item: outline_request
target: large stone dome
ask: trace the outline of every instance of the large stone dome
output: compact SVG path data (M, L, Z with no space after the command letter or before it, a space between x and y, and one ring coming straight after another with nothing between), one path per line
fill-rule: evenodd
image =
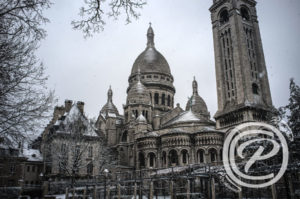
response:
M153 72L158 73L169 75L171 75L170 68L168 63L162 54L159 52L153 47L147 47L137 58L134 63L132 69L131 74L137 74L139 68L142 74L153 73Z
M141 53L135 61L132 68L131 75L137 74L139 69L141 74L152 73L160 73L168 75L171 75L170 68L168 63L162 54L155 49L154 42L154 32L151 26L148 28L147 35L147 46L145 50Z
M163 55L155 48L154 41L154 33L152 28L150 25L147 32L147 46L145 50L137 57L133 65L129 79L129 87L127 91L129 91L130 88L137 80L138 69L140 71L142 83L147 87L155 86L164 87L171 90L175 93L175 89L173 85L173 77L171 73L170 67L167 61Z
M173 84L174 80L171 74L170 67L166 59L161 53L157 51L154 45L154 33L150 23L147 33L147 46L145 50L137 57L132 67L131 73L128 79L129 85L127 91L128 97L127 103L138 102L148 105L150 103L153 107L153 109L159 112L167 112L173 108L174 100L175 88ZM136 93L139 90L147 90L147 94ZM134 99L136 95L142 98L140 99Z

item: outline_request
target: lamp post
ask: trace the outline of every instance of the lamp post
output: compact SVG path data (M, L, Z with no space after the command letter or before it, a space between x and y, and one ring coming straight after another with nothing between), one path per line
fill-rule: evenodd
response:
M109 172L109 170L108 169L104 169L104 179L105 177L104 186L104 199L106 199L106 186L107 176Z

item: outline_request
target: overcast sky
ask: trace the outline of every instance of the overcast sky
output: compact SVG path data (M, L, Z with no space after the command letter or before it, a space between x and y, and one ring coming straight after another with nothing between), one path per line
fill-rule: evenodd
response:
M141 18L126 26L124 17L117 21L108 20L104 31L88 39L84 39L81 32L73 30L70 24L71 20L78 18L78 12L83 0L72 1L68 0L53 0L54 4L45 14L52 22L44 26L48 34L47 38L41 43L38 55L47 68L46 72L49 76L48 87L54 89L58 100L58 105L63 105L65 99L85 102L85 112L88 117L97 117L102 107L107 102L107 90L111 84L113 91L113 101L123 115L122 105L126 100L126 91L132 66L136 58L146 48L146 32L150 21L155 33L155 41L156 49L162 53L169 63L174 80L174 84L176 88L175 103L180 103L181 107L185 107L188 98L192 93L192 80L195 75L199 86L199 93L206 102L212 117L217 109L217 102L212 32L209 8L212 4L212 0L150 0L141 12ZM273 102L276 107L288 104L289 88L289 78L294 77L297 83L300 83L299 49L300 45L300 0L258 0L257 10L270 84Z

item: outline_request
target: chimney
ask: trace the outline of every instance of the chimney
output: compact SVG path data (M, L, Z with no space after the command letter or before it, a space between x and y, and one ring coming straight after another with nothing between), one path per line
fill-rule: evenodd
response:
M69 112L72 106L72 100L70 100L66 99L65 102L65 111L68 112Z
M84 102L78 101L77 104L78 109L80 110L83 115L84 109Z

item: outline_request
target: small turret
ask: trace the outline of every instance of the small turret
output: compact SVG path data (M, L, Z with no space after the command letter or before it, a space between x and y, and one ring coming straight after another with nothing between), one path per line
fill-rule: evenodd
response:
M103 116L110 116L108 115L114 116L118 116L119 114L119 113L116 107L113 103L113 92L111 88L111 86L110 86L107 93L107 102L103 107L100 112Z
M208 111L207 106L204 100L199 96L198 91L198 85L196 80L194 76L194 79L192 85L193 90L193 94L189 99L186 105L186 111L192 110L191 111L197 114L199 114L203 116L208 119L210 118L210 115Z
M150 93L148 89L144 85L141 81L140 78L140 71L138 68L137 81L130 89L127 96L127 105L132 104L139 104L150 105L151 103Z

